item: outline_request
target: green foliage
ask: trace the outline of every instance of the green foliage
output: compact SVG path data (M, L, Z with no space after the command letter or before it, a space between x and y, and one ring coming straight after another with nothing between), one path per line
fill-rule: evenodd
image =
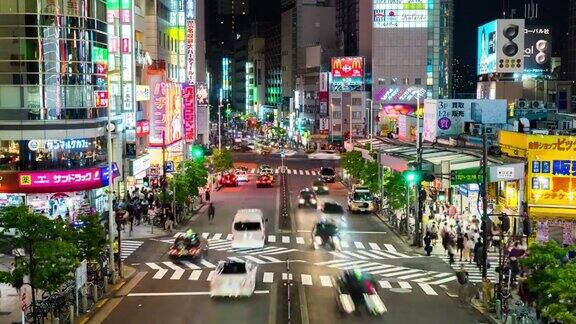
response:
M184 169L182 173L183 179L177 181L178 184L183 183L184 185L182 188L181 192L188 194L185 196L197 196L199 193L199 188L206 186L208 177L208 171L205 166L203 160L185 160L184 163ZM177 194L178 196L178 189Z
M105 229L99 221L99 215L96 214L92 215L84 215L79 218L84 224L83 228L73 231L73 241L78 249L81 259L85 259L89 262L93 262L98 261L100 253L105 249L106 243L106 238Z
M361 152L357 151L350 151L342 154L341 159L341 165L353 178L360 179L362 172L364 168L365 161L362 156Z
M378 178L379 174L379 166L377 162L366 161L361 171L360 178L363 184L369 188L370 192L374 193L378 193L380 191Z
M233 166L233 159L232 154L229 150L223 149L222 150L218 149L213 149L212 161L214 165L214 172L218 173L226 171L232 168Z
M168 187L171 193L167 193L167 200L172 200L173 196L174 195L170 194L174 192L174 187L176 184L176 191L175 189L176 194L175 198L176 202L181 203L185 203L187 199L190 194L186 178L183 173L178 172L173 174L173 177L168 180Z
M401 209L405 206L406 202L406 183L404 178L401 173L394 172L386 170L383 175L383 184L384 190L383 194L385 198L386 197L390 210L397 210Z
M573 279L576 278L576 260L566 262L565 258L569 249L562 247L554 241L550 241L542 245L535 244L530 246L528 256L521 260L521 264L525 270L528 270L530 274L527 281L530 291L536 295L536 303L543 315L549 319L565 323L576 323L576 284Z
M9 229L16 229L17 236L6 237L6 241L12 248L23 249L27 255L18 259L12 272L1 272L0 281L12 284L21 280L24 274L31 275L31 282L34 288L50 292L54 291L64 283L74 278L74 270L79 264L79 255L78 250L71 241L74 236L71 228L61 221L53 221L41 214L32 212L26 206L6 207L0 211L0 225L3 229L3 234L7 233Z

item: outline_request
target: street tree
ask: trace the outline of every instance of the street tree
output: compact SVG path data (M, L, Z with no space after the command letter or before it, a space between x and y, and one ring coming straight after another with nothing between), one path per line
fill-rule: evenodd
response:
M16 207L6 207L0 211L0 225L5 244L13 249L24 251L24 255L17 257L13 271L0 272L0 282L9 283L18 287L22 284L24 275L28 275L32 289L39 289L49 292L54 292L64 283L74 278L74 271L79 264L79 251L69 240L73 237L70 227L62 221L49 219L43 215L30 210L25 205ZM16 235L7 235L12 229Z
M393 172L389 170L385 170L383 174L383 195L386 199L390 210L394 211L402 209L406 203L406 185L405 180L402 174L397 172Z
M353 178L360 179L363 169L364 169L365 161L362 156L361 152L357 151L350 151L342 154L341 159L341 165Z
M82 225L81 227L73 231L72 241L78 249L81 258L85 259L89 262L97 262L107 243L105 230L100 221L99 214L92 214L90 215L81 215L79 219Z
M375 194L380 192L379 173L379 167L378 163L371 161L365 161L364 167L361 171L360 178L362 181L363 185L367 186L371 193Z
M182 174L183 178L181 180L177 180L177 184L182 182L186 185L183 188L183 192L185 192L190 196L199 196L199 188L206 186L208 178L208 171L205 165L205 161L202 159L198 159L196 160L187 160L183 162L183 169ZM178 196L178 189L177 194Z
M230 151L225 149L214 149L212 157L212 161L214 165L214 172L218 173L226 171L232 168L233 166L233 159L232 155Z

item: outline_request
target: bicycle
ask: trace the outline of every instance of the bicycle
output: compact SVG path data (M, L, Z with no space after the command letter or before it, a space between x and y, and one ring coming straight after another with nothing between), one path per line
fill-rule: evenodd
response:
M533 315L529 308L525 303L520 300L516 300L514 303L511 314L507 314L507 315L504 319L503 323L508 324L508 319L511 319L510 324L534 324L538 322Z

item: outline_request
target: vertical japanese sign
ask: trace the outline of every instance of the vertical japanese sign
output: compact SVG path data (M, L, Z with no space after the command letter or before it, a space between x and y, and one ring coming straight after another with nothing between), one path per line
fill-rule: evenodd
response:
M194 142L195 138L196 96L195 85L191 84L184 84L182 88L183 119L184 123L184 137L186 142Z
M185 13L186 23L186 49L187 71L187 83L195 83L196 79L196 62L195 58L196 46L196 0L187 0L186 3Z

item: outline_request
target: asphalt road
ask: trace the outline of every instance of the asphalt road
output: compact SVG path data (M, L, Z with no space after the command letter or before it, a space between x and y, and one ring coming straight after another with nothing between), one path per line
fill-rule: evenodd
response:
M481 316L466 306L462 306L456 297L457 285L452 269L440 258L420 256L402 243L378 218L371 214L352 214L346 216L340 227L343 233L344 247L342 251L315 250L312 246L310 231L318 218L318 211L311 209L298 209L297 194L301 188L310 187L320 166L336 165L335 161L310 160L299 156L286 158L284 163L290 171L287 178L291 198L291 231L278 231L280 191L278 184L271 188L256 188L254 175L249 182L234 188L224 188L211 196L216 209L215 223L209 224L203 211L188 224L197 232L208 238L210 249L206 259L192 263L171 262L165 253L173 240L171 236L145 240L124 262L137 268L138 274L130 290L106 316L104 323L340 323L482 323ZM355 267L372 272L379 282L379 293L388 311L381 317L370 316L364 310L357 314L343 315L337 309L335 291L332 280L344 269L350 269ZM232 299L210 299L209 294L209 279L216 263L227 258L237 258L258 263L256 294L248 298ZM259 208L266 215L268 240L264 250L241 253L231 250L229 237L232 219L236 211L242 208ZM275 167L282 163L277 156L257 156L250 154L240 154L234 159L252 169L262 162ZM329 184L330 194L320 198L335 200L346 206L346 190L341 183Z

